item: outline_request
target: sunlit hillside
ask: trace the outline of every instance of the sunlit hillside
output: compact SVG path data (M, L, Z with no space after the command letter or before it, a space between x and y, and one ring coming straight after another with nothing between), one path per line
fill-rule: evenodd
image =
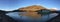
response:
M42 6L34 5L31 6L29 6L22 8L18 9L26 12L32 12L43 9L47 9Z
M31 5L33 6L22 7L24 8L19 8L20 11L24 11L21 13L20 14L20 15L25 16L32 17L33 18L37 18L41 17L41 14L37 14L39 13L37 12L36 11L44 9L46 9L48 8L46 8L42 6L36 5ZM49 9L48 10L52 11L56 11L54 9Z
M47 9L42 6L34 5L30 6L29 6L22 8L18 9L23 11L23 13L19 13L21 14L19 15L26 16L34 18L38 18L41 17L41 14L39 14L36 12L34 12L42 9ZM25 11L25 15L24 13Z

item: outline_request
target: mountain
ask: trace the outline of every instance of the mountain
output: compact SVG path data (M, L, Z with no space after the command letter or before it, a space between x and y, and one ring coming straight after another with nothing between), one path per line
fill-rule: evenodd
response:
M31 5L33 6L22 7L24 8L19 8L19 10L21 10L25 12L34 12L38 10L45 9L47 9L43 7L38 5Z
M6 13L6 11L2 10L0 10L0 13Z
M52 9L48 9L51 11L56 11L58 10Z
M38 14L38 12L35 12L43 9L50 10L42 6L36 5L31 5L33 6L22 7L24 8L19 8L20 12L21 11L23 12L19 14L23 16L33 17L31 18L37 18L41 17L41 14ZM24 12L25 12L25 13L24 14Z
M41 14L37 14L36 10L37 11L43 9L47 9L42 6L36 5L31 5L33 6L22 7L24 8L19 8L20 12L21 11L23 12L19 14L23 16L26 16L34 18L40 18L41 16ZM24 12L25 12L25 13L24 14Z
M1 10L0 11L0 22L15 22L15 20L10 17L6 15L7 11Z

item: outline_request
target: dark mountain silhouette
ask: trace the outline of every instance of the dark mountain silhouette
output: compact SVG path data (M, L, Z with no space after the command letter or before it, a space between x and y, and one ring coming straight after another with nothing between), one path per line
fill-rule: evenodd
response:
M22 10L14 10L11 12L22 12Z
M60 11L56 11L56 13L59 13L59 15L47 21L48 22L60 22Z
M0 10L0 22L17 22L15 20L10 17L6 15L6 11Z
M15 10L11 11L7 11L6 13L13 12L24 12L21 10Z

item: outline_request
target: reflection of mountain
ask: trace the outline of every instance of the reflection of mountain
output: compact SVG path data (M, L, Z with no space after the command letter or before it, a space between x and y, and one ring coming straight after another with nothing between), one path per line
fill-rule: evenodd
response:
M33 5L34 6L30 6L18 9L26 12L30 11L28 12L35 11L43 9L47 9L41 6Z
M25 16L27 16L33 18L40 18L42 16L39 14L36 13L38 12L20 12L20 15Z

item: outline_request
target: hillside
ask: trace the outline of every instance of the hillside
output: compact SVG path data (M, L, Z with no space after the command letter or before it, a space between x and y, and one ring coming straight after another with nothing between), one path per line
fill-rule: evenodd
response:
M34 12L42 9L47 9L43 7L38 5L31 5L33 6L22 7L24 8L19 8L20 11L24 11L21 13L19 13L21 14L19 15L26 16L34 18L40 18L41 16L41 14L39 14L36 12ZM25 12L25 13L24 14L24 12Z
M23 8L19 8L19 10L21 10L25 12L32 12L43 9L47 9L41 6L35 5L31 5L33 6L28 6Z

